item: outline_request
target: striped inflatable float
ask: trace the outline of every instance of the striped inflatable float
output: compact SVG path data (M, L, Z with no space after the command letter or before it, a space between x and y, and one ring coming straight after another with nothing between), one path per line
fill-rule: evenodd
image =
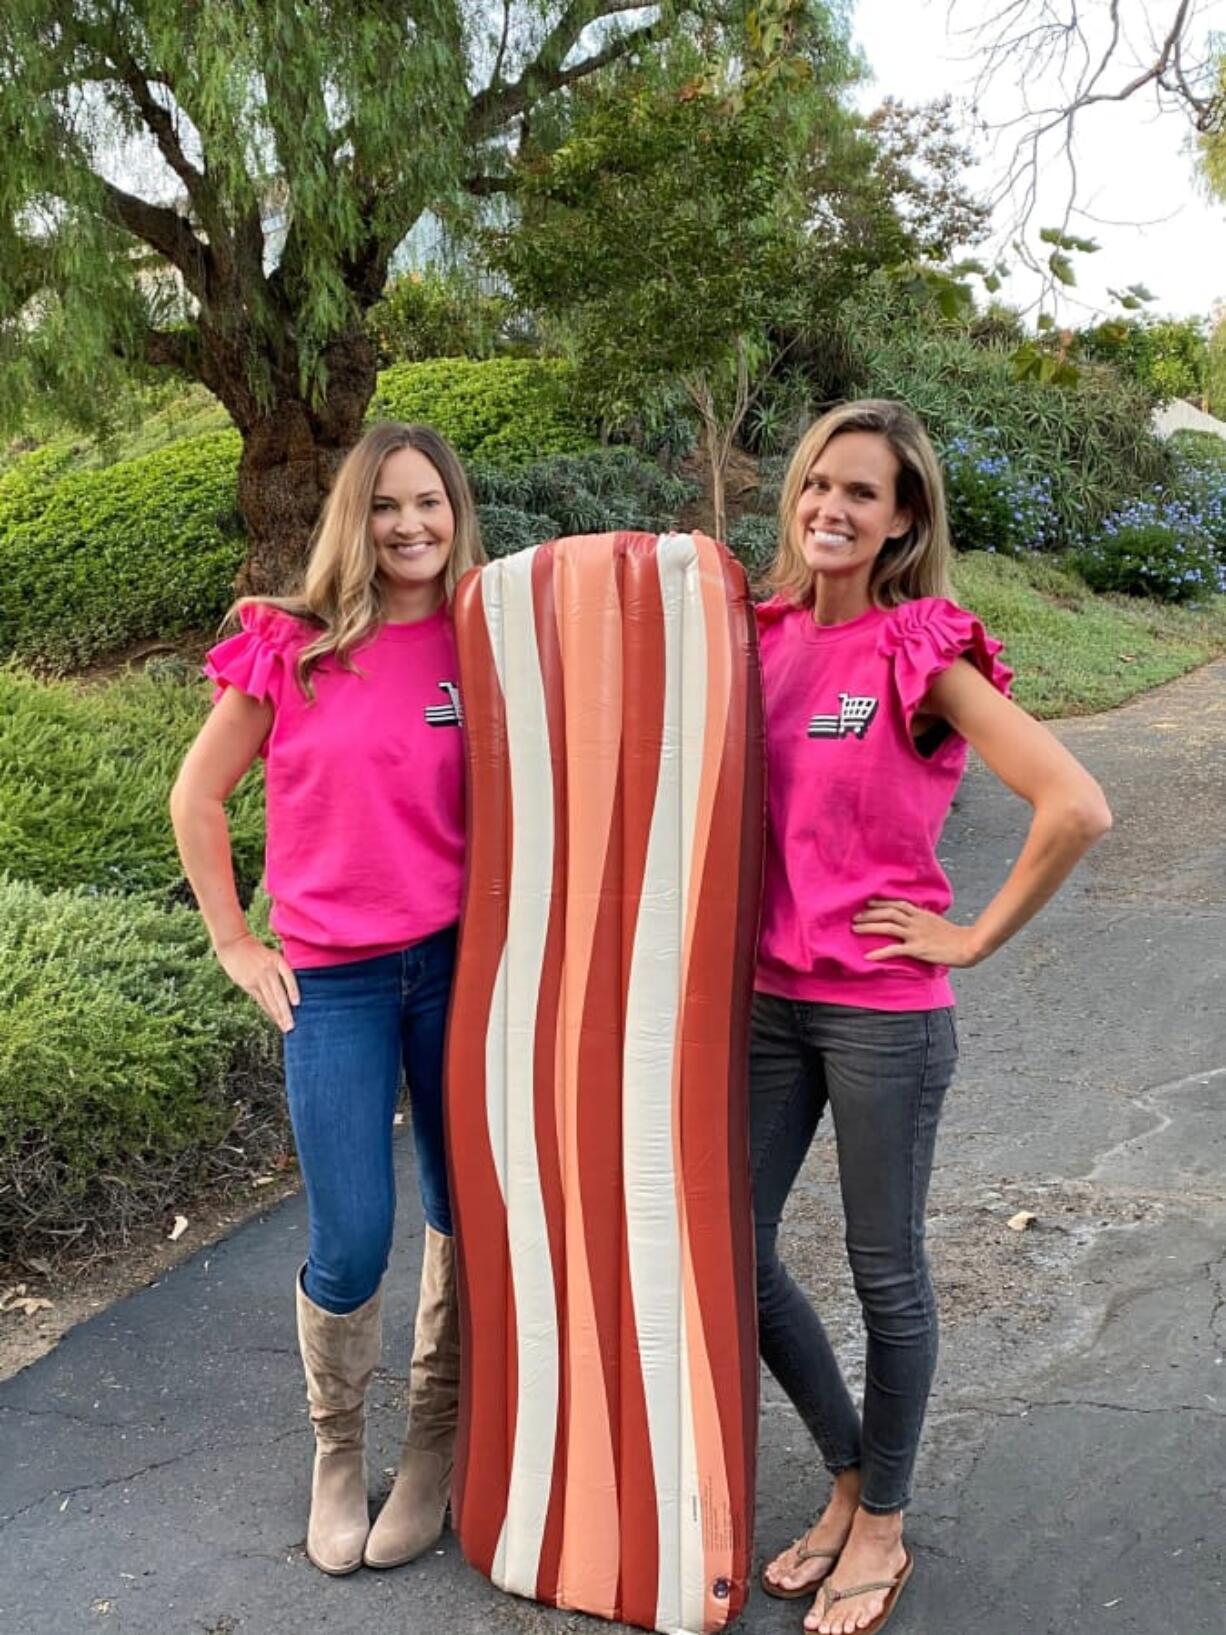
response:
M464 1379L452 1514L466 1558L502 1589L662 1632L718 1630L738 1614L747 1594L752 1537L758 1378L746 1129L746 1041L763 843L762 724L752 611L740 565L704 535L617 534L560 540L494 563L462 581L455 605L470 784L469 876L449 1039L448 1134L460 1267Z

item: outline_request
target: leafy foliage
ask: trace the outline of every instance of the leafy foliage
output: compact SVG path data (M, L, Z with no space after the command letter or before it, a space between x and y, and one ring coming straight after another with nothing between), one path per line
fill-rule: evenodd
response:
M938 446L949 446L957 437L991 435L996 449L1026 473L1050 479L1053 526L1049 542L1071 547L1120 506L1158 485L1170 486L1175 473L1173 454L1150 430L1151 399L1145 390L1103 365L1083 364L1073 385L1017 378L1008 345L978 344L963 324L943 322L932 310L905 297L883 280L870 280L841 309L836 323L842 338L823 354L836 365L819 376L823 397L870 395L901 399L916 409Z
M368 418L426 422L447 438L464 458L493 465L522 465L545 455L577 452L593 445L592 432L569 405L576 394L573 373L561 361L502 358L483 361L451 358L399 365L382 372Z
M165 904L188 894L167 816L167 796L178 766L205 715L208 694L205 684L131 675L103 688L40 681L15 668L0 670L0 850L8 875L46 889L72 887L140 894ZM244 902L253 895L263 864L262 781L257 773L244 781L229 805L236 878Z
M512 304L506 296L485 294L471 275L433 269L409 273L396 278L366 317L366 327L377 348L379 363L383 368L397 363L435 358L487 358L496 352L512 317Z
M1226 568L1215 552L1213 540L1202 526L1198 516L1185 501L1169 498L1138 501L1104 521L1097 535L1076 556L1077 567L1094 590L1153 596L1171 602L1200 601L1216 593L1226 592Z
M277 1044L272 1028L207 955L207 938L198 915L107 894L63 891L44 893L29 883L0 879L0 1006L6 1021L0 1037L0 1256L86 1248L99 1239L113 1239L194 1187L229 1176L245 1178L287 1144Z
M635 529L659 533L676 526L681 508L696 496L694 485L672 476L628 448L614 448L577 456L558 456L516 471L475 470L473 476L487 549L499 556L562 535Z
M526 511L517 507L495 503L489 503L478 506L483 541L488 555L492 558L507 556L560 536L564 531L553 518L543 513Z
M1113 319L1082 332L1076 338L1076 350L1085 357L1112 364L1160 404L1175 398L1199 399L1205 390L1208 365L1208 348L1203 325L1199 319L1161 319L1149 316L1136 319Z
M237 435L231 431L186 440L144 457L99 470L73 473L50 485L48 450L26 457L0 479L0 653L15 654L55 669L82 665L98 655L143 638L165 636L213 625L231 599L233 581L245 551L236 498Z
M979 550L1007 555L1041 548L1050 541L1052 526L1052 484L1046 475L1030 476L1017 461L1000 450L990 433L977 436L963 435L951 438L942 452L950 528L954 546L962 551Z

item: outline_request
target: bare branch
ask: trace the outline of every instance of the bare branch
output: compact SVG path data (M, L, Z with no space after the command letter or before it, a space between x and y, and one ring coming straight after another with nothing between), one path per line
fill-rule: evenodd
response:
M1156 30L1146 0L1135 0L1134 21L1143 21L1149 36L1143 47L1130 41L1123 0L1095 8L1086 0L1007 0L989 15L958 31L979 59L975 98L1009 75L1016 84L1023 111L989 126L999 137L1014 132L1014 145L991 202L995 208L1008 198L1014 201L1008 235L1019 236L1031 225L1038 202L1040 177L1053 156L1066 170L1062 230L1079 214L1076 140L1081 119L1096 106L1123 103L1150 91L1160 110L1177 107L1191 116L1197 130L1221 129L1226 112L1216 80L1206 72L1206 62L1190 65L1191 39L1196 24L1199 0L1178 0L1170 17ZM1056 79L1059 94L1032 101L1028 87ZM1049 269L1023 248L1022 261L1049 279ZM952 24L960 0L950 0L949 13Z
M507 85L495 77L470 102L466 131L472 141L490 136L545 95L574 83L660 37L665 30L661 19L614 38L608 45L568 68L562 66L582 34L591 23L629 11L642 11L641 0L574 0L542 43L533 61L525 67L517 80Z

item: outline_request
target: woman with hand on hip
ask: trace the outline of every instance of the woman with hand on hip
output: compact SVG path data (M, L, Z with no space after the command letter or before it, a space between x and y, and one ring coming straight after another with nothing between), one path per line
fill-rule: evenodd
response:
M443 1138L443 1051L465 857L462 722L449 599L462 572L484 559L470 486L452 449L429 427L383 424L369 430L343 462L321 516L299 596L246 599L237 608L242 631L211 650L206 668L217 683L216 706L184 761L170 804L185 869L223 968L282 1028L289 1107L309 1206L309 1253L297 1281L298 1332L317 1444L306 1551L316 1565L331 1575L410 1561L439 1537L447 1501L458 1404L459 1348L455 1273ZM402 1073L408 1082L426 1236L410 1385L410 1423L396 1483L372 1530L369 1519L365 1456L365 1393L381 1352L380 1301L396 1209L391 1135ZM266 879L281 950L269 948L250 934L235 890L224 802L258 755L265 759L267 815Z
M810 427L794 454L782 492L780 544L769 582L778 594L758 608L767 729L769 812L764 904L751 1031L750 1101L760 1340L763 1357L806 1423L834 1484L828 1502L808 1531L764 1566L760 1583L772 1596L815 1599L803 1627L827 1635L880 1630L913 1566L902 1526L937 1350L937 1315L924 1249L924 1216L938 1120L957 1054L948 968L972 966L991 955L1038 911L1111 821L1101 790L1056 738L1010 701L999 643L951 599L949 545L940 467L918 418L897 402L865 401L841 405ZM782 1211L828 1104L833 1117L850 1265L868 1336L863 1416L856 1409L817 1313L779 1260L776 1242ZM952 897L935 848L967 758L967 745L1034 810L1027 840L999 892L971 925L945 918Z

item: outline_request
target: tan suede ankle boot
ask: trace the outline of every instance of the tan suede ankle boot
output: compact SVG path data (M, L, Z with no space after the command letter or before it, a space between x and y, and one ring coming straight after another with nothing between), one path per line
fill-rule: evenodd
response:
M379 1360L381 1336L381 1291L351 1314L335 1315L314 1304L303 1291L300 1271L297 1286L298 1333L316 1445L306 1551L312 1563L331 1576L354 1572L361 1564L369 1527L365 1448L365 1401L368 1382Z
M410 1380L408 1429L394 1486L367 1539L364 1560L371 1568L390 1568L413 1560L436 1542L441 1534L449 1497L458 1413L460 1352L454 1240L427 1227Z

